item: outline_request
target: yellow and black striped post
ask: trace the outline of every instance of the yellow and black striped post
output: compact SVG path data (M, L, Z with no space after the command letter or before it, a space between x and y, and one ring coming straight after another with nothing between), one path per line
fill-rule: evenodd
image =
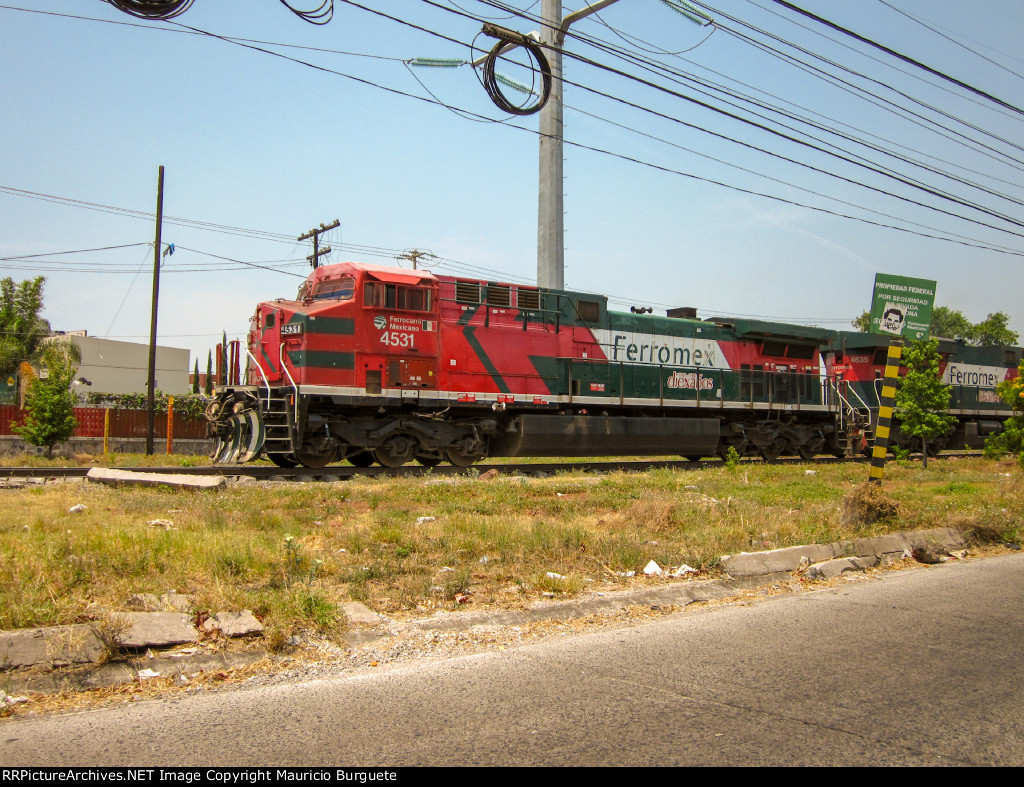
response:
M891 428L903 346L899 340L893 340L889 347L881 394L873 448L870 463L869 480L877 485L881 483L890 436Z

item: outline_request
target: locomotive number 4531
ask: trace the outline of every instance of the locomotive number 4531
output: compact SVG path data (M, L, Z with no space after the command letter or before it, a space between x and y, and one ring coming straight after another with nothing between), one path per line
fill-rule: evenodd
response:
M395 331L389 331L381 334L380 341L385 345L393 347L403 347L410 348L414 346L415 333L403 333Z

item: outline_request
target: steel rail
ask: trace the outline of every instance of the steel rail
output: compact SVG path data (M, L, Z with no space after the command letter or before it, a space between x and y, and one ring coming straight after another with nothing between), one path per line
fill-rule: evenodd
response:
M236 465L125 467L113 468L130 472L176 475L196 475L246 477L265 480L338 481L355 477L478 476L491 470L508 475L539 476L571 471L592 473L613 472L644 472L656 469L671 469L692 470L723 466L724 461L719 458L694 462L687 460L657 460L558 462L503 464L477 464L467 468L445 465L430 467L412 464L396 468L376 466L363 468L346 465L330 465L323 468L283 468L266 465ZM91 467L0 467L0 480L16 478L62 479L86 477ZM740 464L835 464L868 462L868 457L849 457L839 458L822 456L811 461L797 457L785 457L769 461L757 458L740 459ZM930 460L981 455L980 451L944 452Z

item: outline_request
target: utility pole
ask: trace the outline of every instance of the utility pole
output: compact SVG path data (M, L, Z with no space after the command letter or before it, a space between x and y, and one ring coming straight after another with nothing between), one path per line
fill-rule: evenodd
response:
M417 249L412 249L414 250L407 251L397 257L396 259L410 261L412 262L413 270L417 270L417 264L420 258L425 256L432 258L436 258L435 254L429 251L421 251Z
M542 0L541 16L542 20L541 41L551 68L552 84L549 99L540 110L539 125L540 142L539 161L538 245L537 282L538 286L556 289L564 289L563 117L562 49L567 31L573 23L614 3L619 0L598 0L562 19L562 0Z
M163 196L164 188L164 167L160 164L158 178L158 187L154 252L154 264L151 315L151 325L148 368L147 424L146 455L154 454L156 361L157 323L159 287L159 273L161 257Z
M325 233L340 226L340 221L336 219L332 224L328 225L320 224L319 228L314 228L304 235L300 236L297 240L302 241L313 238L314 253L306 258L310 262L313 269L317 268L319 264L319 258L331 252L331 248L328 246L321 250L319 247L319 235Z

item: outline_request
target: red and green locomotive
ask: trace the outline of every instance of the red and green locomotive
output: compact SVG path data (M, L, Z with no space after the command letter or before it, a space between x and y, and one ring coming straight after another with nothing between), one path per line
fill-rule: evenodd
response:
M695 459L730 451L773 458L783 454L853 453L863 448L872 428L871 402L862 380L850 380L846 354L854 348L835 331L748 320L697 320L692 310L672 310L667 317L609 311L605 296L476 280L368 264L342 263L313 269L295 299L261 302L250 322L244 384L220 387L207 413L219 461L249 460L264 454L279 465L319 467L344 458L357 465L399 466L414 460L430 466L446 460L462 467L489 456L679 455Z

